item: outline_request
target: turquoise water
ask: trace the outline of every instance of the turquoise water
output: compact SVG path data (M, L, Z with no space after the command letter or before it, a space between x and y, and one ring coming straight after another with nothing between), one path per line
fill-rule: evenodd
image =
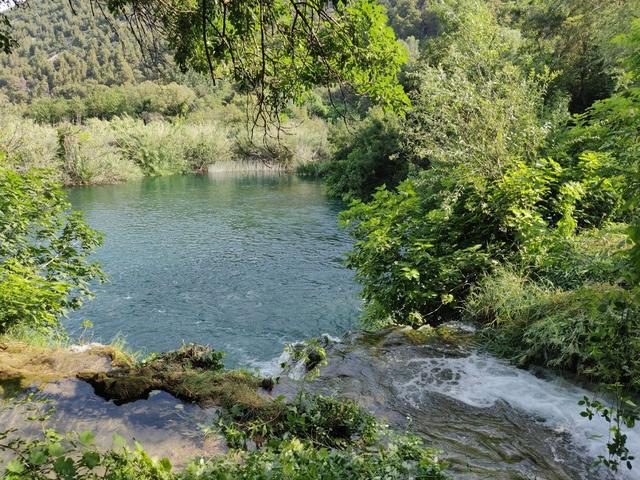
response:
M110 278L108 284L96 286L96 298L73 315L66 326L77 334L80 319L93 321L92 335L99 341L108 341L121 333L133 348L154 351L176 348L182 341L204 343L227 352L226 364L230 366L258 364L277 358L285 343L323 334L339 335L353 327L359 314L360 302L352 273L342 265L345 252L350 248L349 238L338 228L336 216L341 207L340 203L327 199L320 183L289 176L254 174L217 174L213 176L182 176L146 179L118 185L76 188L69 191L73 206L84 211L89 224L105 233L105 243L96 254Z

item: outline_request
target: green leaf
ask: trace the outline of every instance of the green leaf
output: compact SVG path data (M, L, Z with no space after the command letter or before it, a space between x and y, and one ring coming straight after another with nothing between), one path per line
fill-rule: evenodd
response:
M84 431L79 433L78 434L78 441L83 445L87 447L93 445L95 442L95 433L91 431Z
M100 464L100 456L98 452L88 451L83 454L81 462L83 465L90 469L94 468Z
M112 444L114 448L124 448L128 445L126 441L123 437L116 433L113 433L112 438Z
M167 457L164 457L160 459L159 464L160 468L165 472L170 472L172 469L172 465L170 461Z
M45 450L43 449L38 449L31 451L31 452L29 456L29 462L30 464L38 466L43 464L47 461L48 457Z
M23 464L17 459L14 459L9 462L6 467L6 471L12 473L18 474L23 473L25 469Z
M57 475L63 479L68 480L72 480L75 478L77 471L74 463L72 459L67 457L60 457L54 462L53 467L54 471Z
M66 451L63 446L59 443L53 443L48 446L48 450L49 454L53 457L59 457L65 454Z

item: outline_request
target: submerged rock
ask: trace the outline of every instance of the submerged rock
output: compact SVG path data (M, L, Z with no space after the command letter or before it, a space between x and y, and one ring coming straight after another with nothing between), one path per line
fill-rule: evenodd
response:
M99 344L91 344L79 349L76 345L68 348L53 348L39 347L20 342L6 342L0 344L0 397L13 394L31 386L37 386L50 382L76 376L80 372L86 371L97 372L105 372L111 370L115 366L124 364L126 360L123 354L112 347Z

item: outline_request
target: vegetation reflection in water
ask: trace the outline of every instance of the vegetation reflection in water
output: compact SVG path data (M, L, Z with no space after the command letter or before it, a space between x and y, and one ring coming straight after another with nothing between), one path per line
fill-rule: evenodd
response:
M97 339L108 340L121 332L132 347L159 351L173 348L183 340L210 344L227 352L226 363L230 366L268 361L278 356L285 343L325 333L337 335L354 326L360 303L351 273L342 264L343 255L349 249L350 241L336 224L336 215L342 204L327 199L320 183L285 175L216 173L209 176L180 176L146 179L121 185L78 188L69 191L74 208L84 210L89 224L105 233L105 243L95 256L110 277L109 283L96 287L96 298L75 314L67 326L72 331L79 323L78 319L90 319L95 326L93 332Z

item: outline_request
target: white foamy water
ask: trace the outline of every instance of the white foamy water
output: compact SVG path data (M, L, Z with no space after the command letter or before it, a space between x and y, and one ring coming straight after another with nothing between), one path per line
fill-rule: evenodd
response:
M532 416L557 431L571 434L577 446L584 448L588 455L595 457L606 452L606 439L608 435L608 424L600 418L590 421L580 416L581 407L577 403L585 395L591 398L593 393L559 378L548 380L539 378L527 371L516 368L508 363L485 354L475 352L468 356L460 358L416 358L405 361L404 371L416 373L408 380L393 380L401 398L416 407L424 404L424 396L431 392L438 392L472 406L484 408L503 402ZM627 445L635 457L640 458L640 428L636 426L633 430L625 432L628 436ZM640 479L640 469L637 464L632 471L624 469L619 478Z
M290 360L290 355L287 351L283 351L279 356L271 360L263 361L252 359L249 360L248 363L251 367L257 369L262 376L269 377L276 377L280 375L283 370L282 365Z

